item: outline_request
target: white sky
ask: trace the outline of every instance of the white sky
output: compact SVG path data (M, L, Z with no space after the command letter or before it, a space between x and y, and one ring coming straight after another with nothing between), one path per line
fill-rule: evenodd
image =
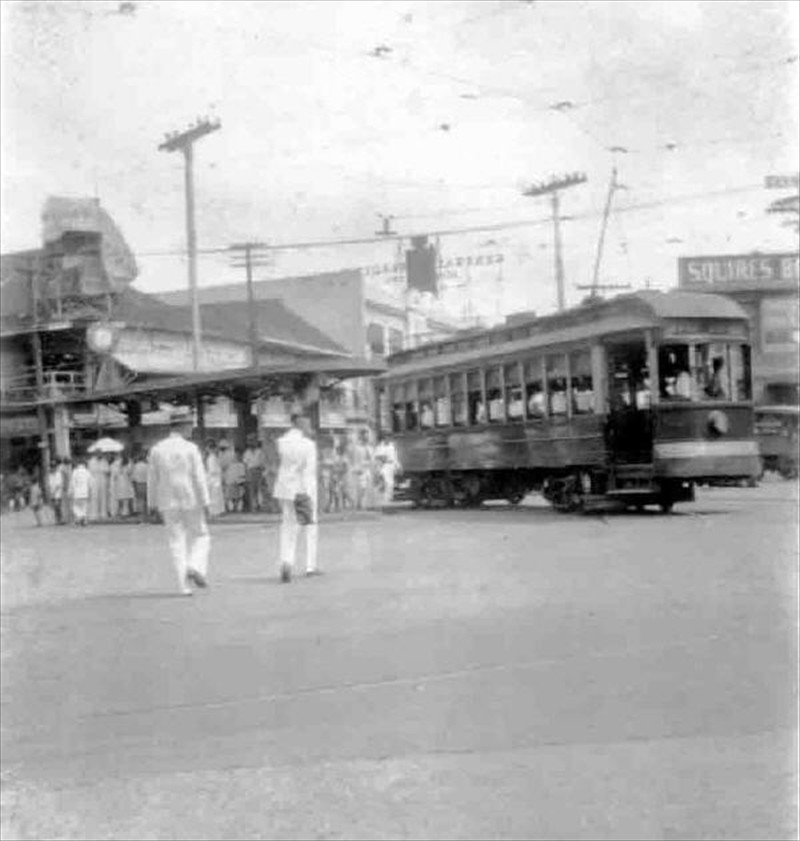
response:
M562 172L585 171L589 181L562 194L562 214L588 218L563 224L568 302L580 300L575 284L590 281L610 168L615 161L627 190L616 194L600 279L641 285L647 276L661 289L674 285L678 255L797 249L797 236L764 208L785 193L763 190L763 176L798 171L798 2L623 2L487 0L483 2L137 2L134 14L119 14L116 2L2 2L2 248L10 251L39 245L41 208L47 195L98 195L137 254L141 272L137 287L149 292L186 286L184 259L142 255L185 248L182 156L156 150L166 132L183 128L201 114L221 118L223 128L196 146L196 197L199 247L208 249L251 238L274 243L371 235L379 228L378 213L394 214L401 234L548 217L548 200L521 197L521 186ZM445 255L496 251L505 251L503 310L555 307L551 226L542 224L508 231L441 239ZM395 245L282 253L257 278L394 260ZM199 265L201 286L231 278L225 259L204 256ZM382 58L368 55L379 44L391 48ZM567 112L550 108L560 100L575 103Z

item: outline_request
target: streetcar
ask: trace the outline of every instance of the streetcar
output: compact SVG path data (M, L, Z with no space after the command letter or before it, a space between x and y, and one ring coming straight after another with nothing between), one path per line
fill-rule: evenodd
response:
M800 458L798 431L798 421L800 417L800 410L799 406L783 405L760 405L755 408L755 431L762 461L762 469L776 472L785 479L797 478Z
M656 505L669 512L675 503L693 500L695 484L727 480L750 481L760 474L759 450L754 436L748 315L730 298L702 293L647 290L586 304L547 317L510 317L503 326L467 333L395 354L388 359L388 372L377 380L378 427L395 440L409 498L418 506L476 506L487 500L504 499L516 505L531 491L540 491L557 510L585 510Z

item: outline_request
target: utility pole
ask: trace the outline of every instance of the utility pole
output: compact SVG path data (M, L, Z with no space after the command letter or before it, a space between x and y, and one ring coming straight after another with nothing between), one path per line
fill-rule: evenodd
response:
M260 242L244 242L229 246L229 250L235 254L233 265L239 268L243 266L246 271L247 297L248 307L248 336L252 368L258 366L258 338L256 316L256 309L253 286L252 270L254 265L262 265L269 264L262 261L253 264L253 251L264 248L265 244ZM243 253L244 261L240 258Z
M182 132L172 132L167 134L165 140L158 146L158 150L171 152L179 150L183 152L185 164L185 195L189 285L190 289L193 333L192 355L193 371L199 371L201 351L201 329L200 310L197 286L197 249L196 238L193 176L193 147L195 142L204 136L218 130L221 126L220 121L212 122L206 118L198 119L195 124Z
M573 173L564 176L552 177L547 181L534 184L524 190L523 195L531 197L550 194L552 207L554 232L555 268L557 291L558 310L562 311L565 307L564 280L564 274L560 225L560 200L559 191L588 181L586 174L580 173Z

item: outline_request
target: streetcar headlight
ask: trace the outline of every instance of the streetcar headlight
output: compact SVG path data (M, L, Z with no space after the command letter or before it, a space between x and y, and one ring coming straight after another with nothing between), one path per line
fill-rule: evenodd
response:
M729 420L726 414L723 411L715 410L710 412L708 418L708 428L711 433L719 436L727 434L729 430Z

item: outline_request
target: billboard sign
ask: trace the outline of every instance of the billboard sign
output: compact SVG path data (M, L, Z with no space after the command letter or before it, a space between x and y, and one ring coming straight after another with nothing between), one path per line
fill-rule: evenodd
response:
M679 286L685 288L713 285L766 285L777 282L797 282L800 278L800 255L796 253L777 253L765 254L754 253L750 254L683 257L678 259Z

